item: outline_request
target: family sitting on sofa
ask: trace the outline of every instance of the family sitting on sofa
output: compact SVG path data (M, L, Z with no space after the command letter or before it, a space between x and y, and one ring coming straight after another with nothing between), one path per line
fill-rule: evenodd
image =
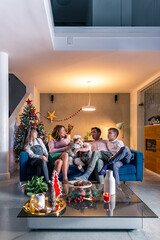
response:
M91 144L87 143L83 143L81 136L77 135L73 136L73 143L70 143L70 139L66 135L65 127L61 125L57 125L53 130L51 139L48 144L49 154L43 142L40 138L37 138L37 130L34 128L29 128L25 139L24 150L28 153L29 157L29 164L37 169L37 176L44 175L46 181L48 184L49 179L47 163L49 162L54 165L54 169L58 172L58 176L62 170L63 176L63 183L68 183L67 171L68 173L69 164L76 164L80 171L84 172L84 166L87 165L87 169L84 174L76 179L81 180L87 180L95 168L96 179L99 183L103 183L105 171L108 167L112 169L117 184L119 184L119 169L124 163L127 164L133 159L133 154L128 147L124 145L122 141L117 139L119 133L116 128L110 128L108 131L108 140L104 140L100 137L101 131L98 127L94 127L91 129L92 137L94 140Z

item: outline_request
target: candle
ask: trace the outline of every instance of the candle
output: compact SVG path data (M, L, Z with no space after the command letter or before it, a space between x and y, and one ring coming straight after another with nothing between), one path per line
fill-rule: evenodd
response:
M103 193L104 201L106 202L110 202L110 194L106 192L107 193Z

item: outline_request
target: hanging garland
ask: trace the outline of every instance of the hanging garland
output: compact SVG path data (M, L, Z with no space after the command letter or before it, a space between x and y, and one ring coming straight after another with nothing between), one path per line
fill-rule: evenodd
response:
M74 117L79 113L81 113L79 112L83 109L81 107L78 111L68 117L67 117L63 119L56 119L56 120L52 118L52 120L49 115L49 117L46 117L39 112L36 112L39 114L43 117L48 120L51 120L52 123L54 121L55 122L59 122L66 121ZM55 112L56 111L52 112L55 113Z

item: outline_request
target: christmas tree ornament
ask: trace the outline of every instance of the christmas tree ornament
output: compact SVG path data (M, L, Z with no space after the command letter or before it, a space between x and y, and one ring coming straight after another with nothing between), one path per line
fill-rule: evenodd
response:
M55 112L54 110L51 114L48 110L48 115L50 115L46 118L50 119L51 123L55 117L56 119Z
M30 100L29 97L27 101L26 101L28 105L31 105L32 100Z
M56 170L54 170L52 174L52 184L54 188L55 192L56 199L57 198L59 197L57 196L60 196L62 192L58 178L58 175Z

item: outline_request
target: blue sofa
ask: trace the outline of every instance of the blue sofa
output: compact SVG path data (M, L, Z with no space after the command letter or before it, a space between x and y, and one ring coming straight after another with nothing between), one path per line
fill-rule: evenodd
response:
M131 150L134 154L134 160L132 160L130 164L123 165L119 170L120 180L121 181L142 181L143 179L143 155L142 153L137 151ZM28 165L28 156L27 152L23 151L20 154L19 158L20 174L20 182L29 180L33 177L32 176L36 175L36 171L32 166ZM79 176L83 174L78 170L76 165L71 165L69 166L68 175L68 179L70 180L74 180L74 178ZM53 166L49 164L48 165L49 172L50 178L53 168ZM96 180L95 177L94 172L93 172L89 180ZM59 180L62 180L62 172L59 177Z

